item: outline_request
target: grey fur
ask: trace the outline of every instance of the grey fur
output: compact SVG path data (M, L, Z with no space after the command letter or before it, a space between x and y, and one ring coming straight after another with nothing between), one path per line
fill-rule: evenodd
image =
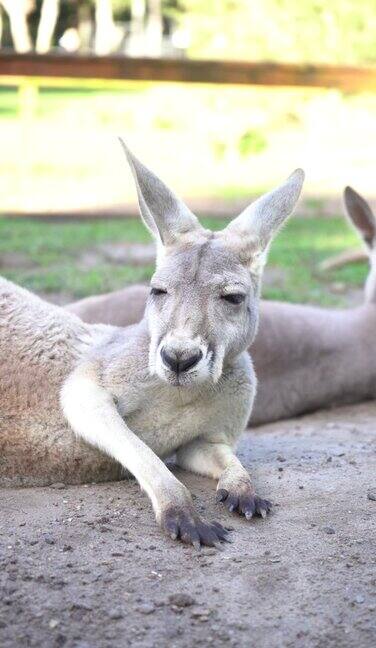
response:
M204 229L163 184L128 152L136 178L141 210L160 247L157 269L152 280L155 293L148 299L145 316L139 324L126 328L85 324L73 314L48 304L4 279L0 279L0 397L2 462L0 479L3 484L39 484L60 479L72 482L115 478L122 468L130 470L150 497L158 521L169 534L186 542L214 545L225 538L226 532L220 525L206 524L195 511L189 492L172 474L161 460L175 452L180 466L218 479L218 497L228 508L250 517L255 514L265 516L271 504L255 495L250 477L234 454L233 448L249 417L256 387L256 380L247 350L256 333L260 274L259 263L254 261L262 251L257 229L253 234L250 223L248 252L243 241L228 229L215 234ZM283 218L293 209L303 182L301 172L282 190ZM162 349L185 361L194 354L199 360L188 371L176 373L164 362ZM266 200L263 208L268 219L265 234L269 240L276 228L276 219L270 217L278 207L277 202ZM243 303L230 304L225 297L235 293L244 295Z

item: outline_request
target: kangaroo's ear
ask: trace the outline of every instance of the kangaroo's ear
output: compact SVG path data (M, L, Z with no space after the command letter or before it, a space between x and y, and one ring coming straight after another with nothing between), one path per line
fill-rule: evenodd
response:
M172 191L153 173L138 160L127 147L123 140L119 138L130 166L136 185L141 216L145 224L155 238L164 245L171 245L182 235L188 232L201 229L199 221L182 201L176 197Z
M373 248L376 238L376 219L371 208L364 198L353 189L351 187L347 186L344 191L344 202L346 211L352 223L368 247Z
M260 272L265 264L268 247L273 237L293 210L299 198L305 177L302 169L296 169L284 183L272 191L260 197L248 207L234 220L227 227L223 233L230 242L238 248L238 252L244 261L249 264L250 268L253 272Z

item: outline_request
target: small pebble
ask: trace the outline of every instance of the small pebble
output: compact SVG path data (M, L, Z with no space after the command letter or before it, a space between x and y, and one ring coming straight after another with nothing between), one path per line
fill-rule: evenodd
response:
M116 609L111 610L108 615L110 619L115 620L122 619L124 615L123 616L123 612L119 609L114 608Z
M191 606L196 603L195 599L191 596L187 594L183 593L177 593L169 596L169 603L178 607L187 607Z
M147 615L151 614L155 612L155 605L152 603L145 603L138 606L137 611L143 614Z
M59 620L52 618L54 619L51 619L49 623L49 627L52 629L56 628L59 623Z
M72 611L75 610L82 610L91 611L92 609L91 605L82 601L73 601L71 604L69 609Z
M102 516L96 521L100 524L105 524L103 525L110 523L110 518L107 516Z
M372 501L376 501L376 488L370 488L367 493L367 498Z
M327 526L328 527L324 527L323 530L326 534L330 535L335 534L335 529L333 527Z
M158 607L163 607L165 605L165 601L162 599L158 599L154 601L155 606Z
M66 487L65 483L61 482L57 482L50 485L50 488L54 489L59 490L65 489Z
M210 614L210 610L206 609L202 609L204 610L197 610L192 612L191 615L192 618L197 618L202 620L203 619L208 620L208 618Z
M71 545L65 544L63 547L62 551L65 552L72 551L73 549L73 547Z

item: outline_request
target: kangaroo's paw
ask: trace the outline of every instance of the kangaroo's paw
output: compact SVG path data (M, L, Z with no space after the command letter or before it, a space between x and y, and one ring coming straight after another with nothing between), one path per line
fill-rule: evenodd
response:
M220 524L216 522L209 523L201 519L194 509L193 505L187 504L185 505L170 505L162 512L160 520L161 527L167 532L172 539L178 539L187 544L192 544L198 550L201 545L219 547L221 542L228 542L228 531Z
M240 479L236 481L230 480L224 476L224 478L219 480L216 497L217 501L223 503L230 512L235 511L244 516L249 520L256 515L265 518L272 508L271 502L256 495L249 477Z

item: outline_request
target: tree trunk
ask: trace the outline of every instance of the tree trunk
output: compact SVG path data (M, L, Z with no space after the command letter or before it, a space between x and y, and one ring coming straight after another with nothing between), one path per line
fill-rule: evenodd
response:
M51 48L51 44L57 21L59 9L60 0L43 0L41 11L41 15L37 33L36 46L36 51L39 53L47 53Z
M29 0L1 0L4 8L8 14L10 23L10 27L13 41L14 49L19 53L27 52L32 50L32 43L27 22L27 16L29 5Z
M112 4L112 0L96 0L96 12L95 17L96 23L95 46L95 52L99 55L105 55L110 53L113 49L115 32L115 27L113 19Z
M131 21L130 34L126 49L128 54L132 56L142 56L145 51L145 17L146 9L145 0L131 0Z
M148 15L146 29L146 52L148 56L159 57L162 53L163 24L162 17L161 0L148 0Z
M91 13L89 5L82 4L84 5L78 4L78 29L77 27L80 43L80 51L84 52L86 51L90 51L92 43L93 29L93 25Z

